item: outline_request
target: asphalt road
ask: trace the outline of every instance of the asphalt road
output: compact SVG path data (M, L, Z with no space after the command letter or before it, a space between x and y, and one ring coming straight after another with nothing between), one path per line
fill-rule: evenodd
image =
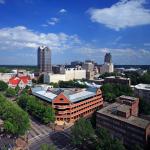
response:
M53 132L49 134L49 135L38 140L37 140L29 146L29 149L32 150L40 150L40 148L42 144L46 144L51 145L51 144L55 145L57 150L79 150L76 147L71 144L71 140L70 136L67 132L59 131L57 132Z

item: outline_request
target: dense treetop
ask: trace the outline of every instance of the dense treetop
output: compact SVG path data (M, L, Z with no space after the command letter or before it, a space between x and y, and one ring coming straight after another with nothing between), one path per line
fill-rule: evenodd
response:
M29 118L27 113L21 109L18 105L11 102L7 100L6 99L4 96L0 95L0 117L3 121L4 119L4 128L6 131L7 132L12 134L21 135L25 134L25 132L29 129L30 125L30 123Z

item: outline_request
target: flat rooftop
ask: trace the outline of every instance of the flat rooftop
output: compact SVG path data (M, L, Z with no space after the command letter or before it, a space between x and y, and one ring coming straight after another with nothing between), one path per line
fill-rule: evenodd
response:
M105 77L105 79L117 79L126 80L130 80L130 78L127 78L119 76L108 76L110 77Z
M139 84L134 87L137 89L142 90L146 90L150 91L150 84Z
M51 88L47 87L47 89L41 86L39 86L37 87L31 88L32 94L36 96L49 102L53 102L51 101L56 97L61 93L62 93L72 102L77 102L93 96L96 94L96 90L98 89L94 88L85 89L75 88Z
M127 96L123 95L118 98L120 98L125 100L134 101L138 99L135 97Z
M115 102L117 103L114 103L110 105L107 105L109 106L103 108L98 111L97 112L97 113L102 114L109 117L114 118L114 119L122 121L140 128L145 129L150 123L150 121L143 119L139 117L134 116L130 116L129 118L122 117L117 115L112 112L117 111L118 107L120 110L122 106L121 106L122 104ZM123 108L128 110L128 108L125 107ZM124 111L126 111L125 109Z

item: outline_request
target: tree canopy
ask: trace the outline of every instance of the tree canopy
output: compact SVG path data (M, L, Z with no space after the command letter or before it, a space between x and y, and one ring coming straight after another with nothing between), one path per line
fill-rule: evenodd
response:
M6 99L4 96L0 95L0 116L3 121L4 119L4 127L5 131L12 134L21 135L25 134L25 132L29 129L30 125L30 123L29 118L27 113L21 109L18 105L11 102L7 100Z
M71 80L69 81L59 81L58 86L61 88L87 88L87 86L83 84L79 84L77 81Z
M140 99L139 104L139 113L141 114L150 115L150 103L142 99Z
M8 87L7 83L5 83L5 82L0 80L0 91L5 91Z
M55 114L54 110L51 106L47 105L46 105L39 100L33 96L25 95L21 95L18 99L18 105L30 114L35 117L40 121L46 124L50 122L54 122L55 120Z
M125 150L125 148L121 142L117 139L112 139L108 131L109 130L107 130L104 128L98 128L95 133L96 133L95 146L96 150Z
M133 92L131 88L130 87L126 85L122 85L112 84L106 83L108 84L104 84L101 89L102 89L102 91L104 98L105 101L111 102L115 101L115 98L119 97L117 96L125 95L132 96Z
M125 150L124 146L123 145L120 141L116 139L112 139L108 131L109 130L107 130L103 128L99 128L95 130L92 127L91 123L87 120L83 118L82 118L78 120L71 129L71 132L73 144L74 144L81 147L81 145L84 150L84 148L87 149L104 150Z
M90 139L94 136L94 129L93 129L91 124L90 121L85 120L84 118L80 118L77 122L75 122L74 126L71 128L72 138L73 143L76 145L81 145L85 142Z
M16 92L15 89L11 88L8 88L6 91L5 95L8 97L12 97L16 96Z
M40 150L56 150L56 147L55 146L51 144L51 145L46 144L42 144L40 148Z

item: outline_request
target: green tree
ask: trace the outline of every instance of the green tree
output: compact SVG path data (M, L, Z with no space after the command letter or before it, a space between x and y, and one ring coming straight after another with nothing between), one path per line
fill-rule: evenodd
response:
M52 144L50 145L46 144L42 144L40 148L40 150L56 150L56 147Z
M38 78L37 83L39 84L40 83L44 83L44 75L42 73Z
M104 128L98 128L95 133L96 133L95 144L95 146L96 150L125 150L125 148L121 142L117 139L112 139L108 131L109 130L107 130Z
M3 121L4 119L4 127L5 131L12 134L23 135L24 135L27 130L29 129L30 125L30 123L29 118L27 113L21 109L18 105L11 102L7 100L6 99L4 96L0 95L0 116Z
M33 96L26 95L22 95L18 98L18 102L17 100L19 106L36 118L40 121L46 124L48 124L50 122L54 122L55 120L55 112L53 108L51 106L47 105L46 105L42 102Z
M133 95L133 91L132 90L129 86L125 85L112 84L106 83L108 84L104 84L101 89L102 89L103 96L105 101L112 102L114 102L116 98L122 95L126 95L131 96Z
M52 88L58 88L59 87L58 83L55 83L51 82L50 85L54 87Z
M17 86L16 85L15 90L18 95L19 90L20 90L19 86Z
M0 81L0 91L5 91L8 87L7 83L3 82L5 81Z
M73 127L71 129L72 138L73 144L78 145L86 144L85 143L86 141L90 139L94 136L94 128L93 130L92 126L90 122L83 118L80 119L76 122L75 123Z
M150 103L142 99L140 99L139 104L139 113L147 115L150 115Z
M5 95L8 97L12 97L16 96L16 92L15 89L11 88L8 88L6 91Z
M132 149L135 150L142 150L142 148L138 145L136 144L134 148Z

